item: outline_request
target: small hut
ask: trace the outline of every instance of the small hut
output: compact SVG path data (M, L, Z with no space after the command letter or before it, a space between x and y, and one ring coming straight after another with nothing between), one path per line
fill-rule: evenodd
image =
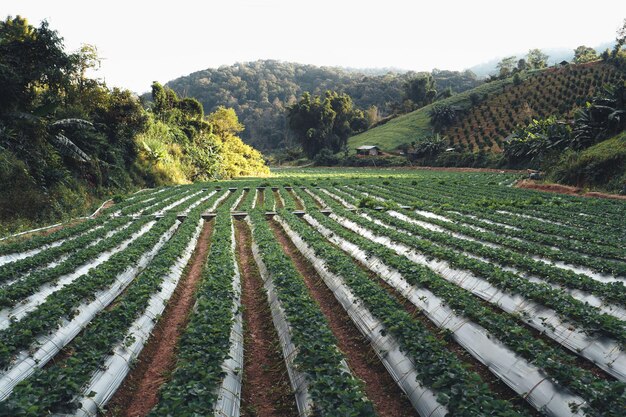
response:
M356 148L357 154L360 155L370 155L375 156L379 154L381 149L377 146L373 145L364 145Z

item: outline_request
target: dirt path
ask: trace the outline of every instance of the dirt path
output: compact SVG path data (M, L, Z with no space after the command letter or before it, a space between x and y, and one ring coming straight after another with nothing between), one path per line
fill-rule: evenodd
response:
M235 211L241 211L241 207L245 202L247 198L248 194L252 191L243 191L243 195L240 201L235 209Z
M622 200L626 200L626 195L622 195L596 192L584 192L583 188L558 184L546 183L538 183L532 180L526 180L518 181L515 185L517 188L530 189L538 191L584 197L609 199Z
M282 197L277 189L276 191L272 191L274 195L274 197L276 204L276 209L280 209L284 208Z
M297 409L295 403L295 398L292 392L277 335L273 324L265 290L251 251L251 232L245 221L235 220L236 253L242 278L242 297L244 328L244 371L242 391L241 412L242 417L286 417L297 416Z
M257 202L255 206L257 208L261 209L263 208L264 198L264 190L257 190Z
M210 245L210 238L213 227L213 222L206 222L199 237L197 246L177 287L146 345L139 356L136 365L125 380L110 402L108 416L116 416L133 417L146 416L157 403L159 388L167 381L168 375L174 367L176 358L176 347L180 336L188 322L189 313L195 301L195 291L200 280L202 271Z
M328 320L330 327L338 342L339 349L343 352L350 367L354 374L364 382L366 395L372 402L378 415L382 417L392 417L419 416L406 396L394 381L378 358L368 342L354 325L350 318L308 260L300 253L277 222L273 221L270 224L278 240L288 256L292 259L297 269L304 278L306 284L312 296L320 306L322 312Z
M296 206L296 210L303 210L305 209L303 205L298 197L294 192L293 190L287 190L287 191L292 197L294 201Z

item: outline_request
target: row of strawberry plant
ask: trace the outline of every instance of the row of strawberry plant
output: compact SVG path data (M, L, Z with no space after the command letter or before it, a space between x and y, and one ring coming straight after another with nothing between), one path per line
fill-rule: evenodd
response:
M116 247L122 244L140 231L152 219L148 218L144 218L133 222L127 227L118 231L109 237L92 246L88 246L76 252L69 257L53 267L35 271L27 276L15 282L0 289L0 308L6 308L14 305L26 297L36 292L42 285L55 283L61 277L74 271L82 265L90 264L90 261L99 255Z
M152 416L191 415L209 415L213 414L220 384L224 378L222 365L228 356L230 347L230 337L234 320L233 304L236 299L237 291L233 286L233 280L236 273L233 249L233 226L227 205L223 205L217 212L211 241L211 245L196 294L196 303L188 324L178 343L177 361L169 381L159 390L159 401L148 415ZM254 196L254 190L247 194Z
M61 245L46 249L30 257L25 258L12 262L0 266L0 283L16 279L20 275L49 264L64 255L69 255L81 248L99 241L115 229L127 223L129 219L120 218L116 218L104 224L103 226L94 228L84 234L80 235L74 239L64 241Z
M562 227L531 219L502 215L478 205L462 203L460 198L453 203L433 193L426 193L409 186L397 186L392 191L408 198L408 202L416 208L441 212L447 217L454 216L461 221L471 224L478 222L478 227L485 227L494 229L515 237L522 238L557 247L565 247L571 250L595 256L626 260L626 250L597 240L592 232L581 233L577 230L567 227ZM502 224L513 228L502 228L497 225ZM479 214L479 219L473 219L468 216L475 216ZM461 218L457 213L461 213ZM492 222L497 224L487 224Z
M249 214L252 227L253 240L258 247L260 256L274 286L290 330L290 335L297 352L292 359L296 369L305 375L308 385L314 415L333 415L337 413L354 416L374 416L373 406L365 395L361 381L344 370L344 358L336 344L336 340L327 323L326 319L315 302L311 297L303 280L290 259L284 252L261 212L255 211Z
M469 204L477 204L497 213L503 211L509 216L514 215L525 218L535 219L543 223L561 227L565 226L576 234L589 235L599 243L614 244L611 238L623 236L624 231L622 222L616 218L616 223L610 224L611 217L600 209L585 216L580 216L578 211L568 212L562 205L552 208L550 204L557 202L561 204L562 200L553 198L549 199L536 191L529 195L524 199L520 197L525 193L517 189L493 187L493 190L480 187L469 187L464 189L455 185L443 184L434 188L437 194L446 194L456 197L462 197L467 200ZM593 219L599 219L595 223Z
M103 310L91 321L87 327L68 347L73 353L70 357L59 361L46 368L37 370L34 374L16 386L9 398L0 404L0 415L12 415L37 416L56 413L72 413L80 406L78 394L96 371L101 367L115 345L124 341L131 325L145 310L151 298L161 287L162 282L198 231L198 224L196 220L200 214L210 203L206 202L191 211L188 220L182 223L176 233L160 250L144 271L130 284L111 309ZM171 222L175 215L168 215Z
M310 212L309 215L338 236L356 245L371 257L376 257L401 273L404 279L411 284L429 289L455 311L482 326L521 357L537 365L558 382L587 399L591 408L610 416L618 416L626 405L626 383L597 378L593 373L577 366L574 358L563 350L554 348L540 338L536 338L515 316L496 312L468 292L447 281L426 267L414 263L405 257L399 257L394 251L360 236L317 212Z
M385 327L383 331L393 335L414 363L421 384L434 390L440 403L446 406L452 415L461 416L491 415L496 416L519 416L528 414L503 399L498 398L481 379L479 375L467 369L454 353L448 351L444 344L417 320L413 319L397 300L392 297L355 264L349 256L328 243L314 230L290 213L284 212L280 215L294 231L303 239L319 258L323 259L327 268L333 273L341 277L352 292Z
M81 302L88 300L97 292L106 288L115 282L117 275L121 273L131 265L136 264L143 254L156 245L159 240L174 224L176 220L175 216L171 215L157 222L149 231L129 245L126 250L116 253L104 263L90 271L48 297L44 302L19 321L11 323L10 327L0 332L0 367L6 368L16 353L32 344L36 336L54 330L63 320L72 318Z
M373 241L381 243L417 264L426 266L441 275L448 281L471 292L486 301L511 314L519 314L523 321L575 353L591 361L616 378L626 382L626 356L619 348L621 341L612 340L602 335L597 335L599 326L606 326L605 315L600 315L586 304L570 300L557 293L553 299L549 298L555 290L545 284L530 284L523 280L518 283L505 272L480 263L464 257L456 257L454 252L448 253L444 251L432 252L423 248L432 249L419 243L408 235L378 224L376 220L372 221L344 210L337 203L333 203L335 211L342 216L330 215L338 222L349 230L353 230ZM583 313L588 321L585 325L572 326L572 318L566 317L569 310L579 315ZM453 262L440 256L450 256ZM591 315L595 314L596 323Z
M55 282L61 277L71 273L101 254L111 250L119 245L123 245L126 242L148 223L152 218L145 216L132 223L129 227L114 234L95 245L87 247L74 253L71 257L65 260L52 268L36 271L24 278L4 288L0 289L0 307L8 307L13 305L24 298L33 294L43 285ZM188 200L180 205L184 209L195 204L194 200ZM203 206L207 206L217 200L217 195L212 195ZM165 206L168 202L161 202L159 206ZM113 218L112 223L117 222Z
M574 225L585 228L591 223L602 227L607 231L607 226L612 225L622 229L624 225L619 218L625 214L623 203L605 199L592 199L562 195L549 194L523 188L483 187L478 186L475 190L475 198L486 198L501 199L504 203L508 200L513 200L511 205L515 208L523 208L530 213L535 213L539 216L547 215L554 221L572 221ZM515 201L530 201L535 204L528 204L521 207L515 204Z
M623 283L616 280L610 284L606 284L586 275L576 273L570 270L556 267L523 255L539 255L561 261L567 261L575 265L593 265L598 272L610 272L616 275L626 276L626 264L622 263L588 258L575 253L550 249L539 250L535 245L510 239L494 233L487 233L413 212L407 212L407 216L412 219L437 225L453 232L482 241L498 243L500 247L490 247L465 239L452 239L439 232L434 232L415 225L402 225L402 228L416 234L429 238L434 241L449 244L453 244L463 250L494 261L510 264L523 270L556 283L563 284L569 287L588 291L614 302L623 303L626 299L626 288ZM395 201L402 200L389 192L379 191L374 191L375 195ZM502 248L502 246L513 247L515 252Z
M255 196L255 192L254 188L246 191L244 197L239 204L237 208L238 211L241 211L246 212L250 210Z
M600 314L597 309L587 304L583 304L562 291L554 289L547 285L533 283L510 272L505 271L489 263L468 257L450 249L436 245L425 239L399 232L367 220L360 215L345 210L324 193L317 194L344 217L373 231L390 237L411 247L427 256L447 261L450 265L461 270L471 271L499 288L517 293L556 310L565 320L572 320L589 333L599 332L622 342L626 342L626 328L624 322L606 314ZM382 215L372 211L370 215L374 217Z
M148 208L160 202L166 201L171 199L178 195L180 195L186 190L179 188L172 188L168 189L163 189L161 192L148 194L141 199L136 200L129 204L117 204L109 209L106 213L108 214L110 210L112 215L129 215Z
M270 212L274 210L276 204L273 191L270 187L265 187L264 190L259 190L259 192L263 192L263 205L262 209L267 212Z

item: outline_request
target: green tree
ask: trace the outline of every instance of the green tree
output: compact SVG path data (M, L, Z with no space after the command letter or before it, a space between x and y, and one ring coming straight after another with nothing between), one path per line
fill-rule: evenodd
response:
M66 88L69 83L68 74L74 73L73 60L64 52L62 40L57 33L49 28L47 21L43 21L38 28L29 25L27 20L19 16L13 18L9 16L4 21L0 21L0 112L18 109L31 110L38 106L51 106L51 96ZM43 88L51 94L43 96L44 100L34 101L36 93Z
M405 94L408 99L414 102L416 106L421 107L431 103L435 98L437 94L436 86L436 82L431 74L425 74L411 78L405 83Z
M545 54L539 49L530 49L526 57L527 64L530 69L542 69L547 67L547 63L549 56Z
M515 67L516 60L516 56L510 56L502 59L497 65L498 73L501 78L505 78L509 76L513 71Z
M299 140L306 155L312 158L325 147L334 152L338 152L345 147L348 137L367 128L367 119L361 110L354 107L351 97L344 93L340 94L333 91L327 91L324 97L311 96L308 92L304 93L300 101L289 107L287 116L290 127Z
M622 25L617 31L616 42L611 54L611 58L616 58L621 50L623 46L626 42L626 18L625 18Z
M599 58L597 53L595 49L582 45L574 49L574 63L579 64L595 61Z

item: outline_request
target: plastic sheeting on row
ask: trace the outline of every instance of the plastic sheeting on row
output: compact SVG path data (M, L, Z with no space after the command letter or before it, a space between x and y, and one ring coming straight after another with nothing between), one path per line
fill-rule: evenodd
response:
M201 204L205 201L212 197L213 195L217 193L218 192L214 190L209 193L192 204L186 209L182 213L188 215L194 208Z
M232 205L230 209L231 211L235 211L242 200L243 200L245 193L242 192Z
M241 277L236 257L233 258L234 268L234 273L232 285L235 296L233 302L233 307L232 312L234 319L231 330L230 337L230 348L228 357L221 366L225 376L218 390L218 396L214 408L214 415L220 417L239 417L241 397L244 347L243 330L243 321L241 307ZM235 241L234 226L231 222L231 250L234 255L235 252Z
M344 199L337 195L325 189L320 189L322 192L326 194L333 199L337 201L341 204L350 209L354 209L357 207L356 206L348 202Z
M606 302L594 295L585 291L569 288L565 286L549 282L541 277L533 275L527 272L511 266L506 266L488 259L477 256L463 251L458 251L463 255L489 263L497 266L504 270L525 278L532 282L545 284L568 293L574 298L582 302L587 303L597 308L603 313L610 315L621 320L626 320L626 309L611 303ZM388 214L403 221L424 227L421 221L416 220L395 211L389 211ZM501 246L492 244L456 233L446 231L442 232L460 239L472 241L484 245L492 247L499 247ZM364 214L363 217L377 224L385 226L405 234L412 235L412 233L397 228L379 221ZM550 261L549 263L554 266Z
M303 209L307 209L305 204L301 197L296 193L294 192L292 192L292 195L295 200L300 204Z
M103 227L102 225L98 225L90 229L69 237L62 239L56 241L48 244L43 245L37 248L32 249L22 252L3 255L0 255L0 266L8 263L13 262L36 255L41 252L48 249L60 246L66 243L76 239L84 235L99 229Z
M90 242L85 246L86 248L94 246L102 241L127 228L131 225L131 221L119 227L110 231L105 234L105 236L96 239ZM59 265L65 261L73 255L73 253L70 253L61 255L53 261L41 267L37 268L37 270L51 269ZM19 281L21 281L29 276L29 275L35 271L30 271L25 273L10 280L5 281L4 283L0 285L1 288L6 288L10 286Z
M109 251L103 252L95 258L87 263L78 267L71 273L62 276L52 283L45 284L39 288L39 290L11 308L8 308L0 310L0 330L8 328L12 322L20 320L31 311L44 302L48 296L73 282L81 276L86 274L92 269L108 261L111 256L127 248L131 243L144 234L156 223L153 221L148 223L122 243Z
M275 210L278 205L278 201L279 202L281 207L285 207L285 202L281 194L280 189L276 192L276 195L274 209Z
M294 391L297 408L300 416L308 416L312 415L313 409L313 404L309 392L309 385L305 374L298 371L293 363L297 350L291 339L291 327L286 319L285 313L277 294L274 284L267 268L261 257L258 246L253 238L251 246L252 252L265 288L274 326L277 332L291 385ZM253 226L248 217L246 220L252 230Z
M198 191L198 192L193 193L186 196L178 200L163 208L156 213L154 214L158 215L162 215L169 211L170 210L178 206L188 200L202 193L202 191Z
M327 209L329 208L325 201L315 194L311 192L308 188L304 189L304 191L312 197L319 205L325 209Z
M505 215L510 217L511 216L516 216L532 220L534 220L559 226L563 226L568 227L568 226L562 223L555 221L546 219L539 217L520 213L516 213L503 210L496 210L496 213Z
M170 229L163 234L155 246L143 255L135 265L130 266L123 272L117 276L114 284L106 290L101 291L94 295L95 299L82 305L77 308L77 313L70 321L66 321L55 331L51 334L38 337L32 349L20 352L7 371L0 375L0 401L9 396L15 386L34 372L37 367L41 368L51 359L85 327L93 318L99 312L112 302L126 287L148 264L162 247L171 237L180 223L176 222Z
M255 189L255 192L253 200L251 205L251 209L257 208L256 207L258 201L258 197L259 191L258 189Z
M417 380L417 374L413 362L403 353L399 344L392 336L383 331L384 327L367 309L360 299L354 296L341 277L334 274L326 268L325 261L317 257L313 250L278 216L277 219L293 243L314 267L327 286L333 293L337 300L348 314L355 325L359 330L369 341L373 349L394 380L407 396L413 406L421 416L446 416L448 412L444 405L438 403L436 393L422 386Z
M87 219L95 217L98 213L108 202L113 201L110 199L103 202L102 204L95 212L88 216L79 217L64 223L59 223L38 228L25 231L7 236L0 239L0 241L19 236L40 231L42 231L69 223L76 220Z
M554 267L571 271L575 273L585 275L593 279L604 283L619 282L626 283L626 278L599 273L590 268L578 265L571 265L561 261L556 261L537 255L528 256L536 261L538 261ZM401 213L392 210L387 212L390 215L404 221L415 224L428 229L448 234L459 239L475 242L491 248L516 252L515 250L496 243L489 242L459 233L444 229L426 222L420 221L409 217ZM436 226L439 230L435 229Z
M508 313L519 315L529 325L541 331L549 337L575 353L589 360L614 377L622 381L626 381L626 355L619 343L607 337L589 335L561 319L553 309L539 304L520 295L506 292L499 289L484 279L479 277L468 271L455 269L445 261L429 258L418 253L408 246L394 242L386 236L376 235L371 231L345 218L331 214L332 218L344 226L373 241L384 245L398 253L419 264L426 266L447 280L471 292L477 296L497 306Z
M583 416L582 412L573 413L569 405L583 406L585 400L552 381L543 371L519 356L498 340L493 338L483 327L457 314L438 297L429 290L409 284L398 271L389 267L379 258L369 255L354 244L337 236L310 216L305 214L304 219L329 240L377 274L423 312L437 327L449 330L457 343L488 368L500 379L531 404L534 408L554 417Z
M228 190L226 190L214 203L208 210L209 212L213 212L218 208L216 207L220 206L223 201L230 196L231 192Z
M113 354L108 357L101 369L94 373L88 385L83 391L83 396L79 401L82 407L76 411L75 416L97 416L100 409L110 400L130 371L133 363L142 350L159 318L176 288L186 266L196 246L202 227L203 221L199 221L195 232L179 258L171 267L162 282L160 291L152 295L146 309L142 315L133 322L124 340L113 349ZM132 341L129 346L128 341Z

